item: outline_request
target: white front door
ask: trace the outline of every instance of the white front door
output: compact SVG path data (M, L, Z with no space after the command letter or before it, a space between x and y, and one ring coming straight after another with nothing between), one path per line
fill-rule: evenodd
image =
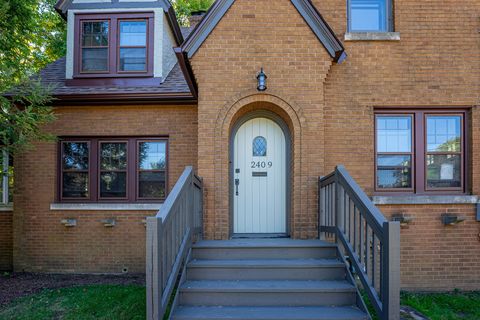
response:
M233 179L234 217L234 234L240 234L283 234L287 233L286 224L286 138L278 123L266 118L255 118L244 123L238 130L234 139Z

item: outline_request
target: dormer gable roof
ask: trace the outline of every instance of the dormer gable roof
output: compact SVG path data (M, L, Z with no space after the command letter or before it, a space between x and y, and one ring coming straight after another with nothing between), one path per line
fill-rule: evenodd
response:
M310 28L322 44L328 53L336 63L340 63L347 57L344 47L331 28L312 3L311 0L290 0ZM217 0L209 10L205 16L182 45L182 50L190 59L197 51L236 0Z
M169 0L155 0L146 2L142 1L114 0L100 1L96 2L90 1L89 2L83 1L76 2L75 0L58 0L55 6L56 11L65 19L67 19L68 10L73 9L125 9L136 8L134 9L143 8L147 9L156 8L162 8L167 15L169 24L173 32L177 45L180 45L185 41L176 17L175 11Z

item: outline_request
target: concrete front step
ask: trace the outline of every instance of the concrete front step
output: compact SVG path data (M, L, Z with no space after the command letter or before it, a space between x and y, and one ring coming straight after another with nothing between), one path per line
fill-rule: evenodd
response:
M188 264L188 269L187 276L188 280L328 280L338 280L345 279L346 272L344 264L336 259L261 259L201 260L195 259Z
M202 307L180 306L175 311L173 318L175 320L230 320L242 320L246 319L253 320L368 320L367 315L356 307L256 307L252 306L234 307L220 307L216 306L212 307Z
M337 253L335 245L319 240L301 240L279 239L250 239L246 240L236 239L238 240L218 241L201 241L194 245L192 252L193 259L253 259L310 259L335 258Z
M183 284L180 289L180 305L201 306L312 306L339 306L354 305L356 301L356 291L355 287L346 281L207 281L188 281Z

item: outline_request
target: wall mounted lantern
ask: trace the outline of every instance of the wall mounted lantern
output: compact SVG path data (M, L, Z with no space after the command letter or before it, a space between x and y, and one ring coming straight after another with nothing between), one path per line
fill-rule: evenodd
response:
M447 226L449 225L452 226L460 223L466 220L466 218L462 216L453 215L449 214L443 214L441 217L442 223Z
M263 91L267 90L266 81L268 77L267 76L264 72L263 68L261 68L261 70L259 74L257 76L258 83L257 90L259 91Z
M77 220L75 219L62 219L61 222L61 224L68 228L76 227L77 225Z
M115 226L116 224L116 220L112 218L108 218L110 219L105 219L100 222L105 226L103 227L111 228Z
M404 213L400 213L392 215L392 221L395 221L400 223L401 228L407 228L409 224L413 222L414 218L411 216L409 216Z

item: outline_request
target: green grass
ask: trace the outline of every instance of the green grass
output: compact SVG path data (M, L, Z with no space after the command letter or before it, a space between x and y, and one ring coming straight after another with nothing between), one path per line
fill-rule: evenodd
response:
M45 319L72 320L80 319L85 320L95 319L110 320L126 320L145 319L146 315L145 294L145 288L140 286L97 285L93 286L74 287L55 290L47 290L37 294L18 299L11 304L0 310L0 320L41 320ZM450 293L401 293L401 304L414 308L432 320L452 320L456 319L467 320L480 320L480 292L467 293L457 292Z
M440 293L408 293L402 292L401 297L401 305L410 307L418 311L431 320L480 320L480 292L462 292ZM378 320L375 310L372 305L367 296L366 293L362 292L362 296L369 311L372 316L372 320Z
M407 305L419 311L432 320L451 320L455 319L476 320L480 319L480 292L465 293L459 292L454 292L450 293L426 294L406 293L402 293L401 298L402 305Z
M37 294L18 299L11 304L0 310L0 320L7 320L11 319L20 320L40 320L47 319L70 320L78 319L87 320L93 319L112 320L124 320L146 319L146 307L145 288L140 286L96 285L94 286L74 287L55 290L47 290Z

